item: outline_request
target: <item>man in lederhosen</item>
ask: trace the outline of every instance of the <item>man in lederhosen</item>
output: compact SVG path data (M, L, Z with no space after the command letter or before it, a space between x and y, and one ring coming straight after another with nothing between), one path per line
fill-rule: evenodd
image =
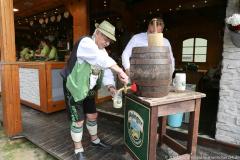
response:
M100 87L102 83L107 87L112 96L116 93L114 77L111 70L115 71L118 75L119 80L125 84L129 83L128 82L128 76L124 72L108 54L105 49L105 47L109 46L111 41L116 41L115 34L115 27L107 21L103 21L100 25L95 23L96 28L94 33L92 37L82 37L75 45L69 59L67 64L62 72L64 89L65 99L71 118L71 136L75 146L75 152L77 160L84 160L86 159L83 153L84 149L81 143L83 132L83 124L86 115L86 126L91 136L91 145L97 147L104 149L111 149L112 146L100 140L97 134L97 115L95 103L95 93Z

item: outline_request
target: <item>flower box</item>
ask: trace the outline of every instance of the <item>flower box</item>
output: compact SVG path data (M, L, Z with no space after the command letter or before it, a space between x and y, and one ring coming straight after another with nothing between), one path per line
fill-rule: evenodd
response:
M231 39L233 43L236 47L240 47L240 14L236 14L236 13L231 16L227 18L226 17L226 22L229 30L230 32L229 31L231 38Z
M232 41L235 46L240 48L240 33L236 32L230 30L230 36Z

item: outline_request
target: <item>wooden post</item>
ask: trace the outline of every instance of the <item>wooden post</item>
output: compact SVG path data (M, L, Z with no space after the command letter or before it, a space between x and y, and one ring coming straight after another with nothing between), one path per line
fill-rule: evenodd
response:
M195 108L194 112L190 112L190 124L188 130L188 135L189 133L188 138L187 149L188 153L192 153L191 158L194 159L196 155L198 132L199 121L200 109L201 99L196 99L195 102Z
M80 36L86 35L89 34L90 28L89 30L89 25L88 4L88 0L67 0L69 1L65 1L65 5L73 17L73 34L74 44L78 39L79 41Z
M156 125L157 127L158 117L158 108L156 107L151 107L151 111L150 124L150 131L149 144L149 148L148 155L149 153L148 160L156 160L156 156L157 140L157 129Z
M3 114L3 122L4 130L7 136L14 136L22 131L21 118L21 114L19 90L19 75L18 66L16 62L15 39L14 23L13 6L13 0L0 0L0 25L1 59L1 70L2 88L2 92Z
M158 134L158 138L159 146L162 146L163 144L163 138L165 134L166 136L166 132L167 120L167 116L163 116L158 119L159 120L158 123L159 121Z

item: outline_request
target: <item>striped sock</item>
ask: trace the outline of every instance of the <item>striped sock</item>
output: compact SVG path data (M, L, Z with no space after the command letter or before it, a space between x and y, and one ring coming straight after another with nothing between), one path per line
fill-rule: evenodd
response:
M93 136L97 135L97 121L95 120L96 121L91 121L87 120L86 122L86 126L91 136Z
M97 138L91 142L95 143L93 144L97 144L100 143L100 139L98 138Z
M77 126L75 122L72 122L71 129L71 136L73 141L79 143L77 142L81 142L83 133L83 126Z
M75 154L79 153L80 152L84 152L84 151L83 147L79 148L76 148L75 150Z

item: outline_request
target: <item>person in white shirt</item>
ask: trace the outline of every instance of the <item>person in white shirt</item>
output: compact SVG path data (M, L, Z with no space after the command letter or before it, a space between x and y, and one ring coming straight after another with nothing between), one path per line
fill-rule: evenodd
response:
M62 71L61 74L63 78L63 85L66 105L71 119L71 136L75 146L75 150L76 160L84 160L86 159L83 153L83 147L81 142L83 133L83 125L86 115L86 126L91 138L91 145L103 149L110 149L113 147L111 145L106 143L99 138L97 134L97 115L95 101L95 95L96 91L100 88L102 83L107 87L112 96L116 93L114 77L111 70L115 71L118 75L118 77L122 83L127 84L128 81L128 77L125 73L108 54L105 49L105 47L109 46L112 41L116 41L115 36L115 27L107 21L104 21L100 24L95 24L96 29L92 37L82 37L75 45L66 66Z
M157 31L158 33L162 33L164 28L164 22L162 18L153 18L149 23L147 32L143 32L135 35L131 38L124 50L122 54L122 64L125 70L127 75L129 76L130 74L130 58L132 54L132 49L135 47L141 47L148 46L148 38L147 34L150 33L154 33L154 28L153 19L157 19ZM172 67L172 73L174 72L175 64L173 55L171 46L169 40L165 38L163 38L163 46L168 46L170 51L170 55Z

